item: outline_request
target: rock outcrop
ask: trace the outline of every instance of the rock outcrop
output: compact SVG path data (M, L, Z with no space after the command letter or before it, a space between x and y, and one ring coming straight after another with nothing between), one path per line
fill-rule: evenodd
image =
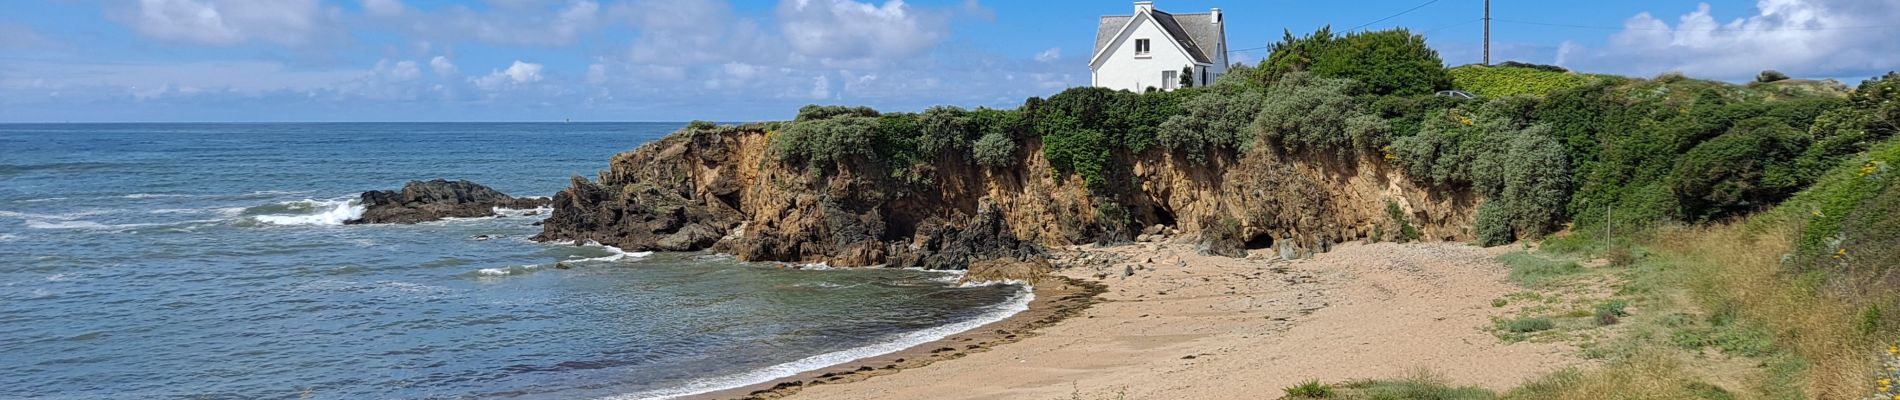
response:
M549 198L514 198L488 187L464 180L450 181L437 179L430 181L410 181L397 191L369 191L361 194L361 203L366 209L360 217L346 221L345 224L410 224L450 218L470 218L496 216L496 208L515 209L532 209L550 205Z
M1262 146L1244 154L1224 154L1196 163L1160 148L1126 155L1126 185L1091 192L1079 176L1055 172L1044 158L1038 138L1021 138L1014 167L985 167L948 154L903 171L857 155L817 166L784 162L768 153L771 126L734 129L686 130L614 157L595 180L574 176L572 186L554 195L553 211L537 240L595 241L631 250L712 250L733 254L744 261L825 262L835 266L881 265L960 270L980 261L1041 260L1044 246L1133 241L1140 237L1199 240L1212 255L1245 256L1249 250L1295 257L1324 250L1337 241L1372 239L1407 223L1431 241L1468 239L1477 199L1467 193L1448 193L1415 186L1382 158L1344 162L1329 155L1308 157ZM1394 222L1387 204L1398 206L1405 220Z

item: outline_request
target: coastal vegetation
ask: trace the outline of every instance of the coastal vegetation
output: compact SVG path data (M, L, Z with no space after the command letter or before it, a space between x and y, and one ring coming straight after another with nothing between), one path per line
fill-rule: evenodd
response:
M933 107L914 114L841 106L807 106L793 120L739 128L695 122L684 136L710 144L678 150L711 149L718 131L759 132L771 161L794 167L803 178L773 175L766 179L788 204L777 215L808 216L822 230L755 224L748 229L716 204L747 205L724 169L709 186L707 218L727 218L704 233L708 245L737 230L764 237L735 252L748 259L807 261L849 253L866 265L882 263L899 247L879 243L941 243L962 232L952 215L988 215L985 231L1043 243L1109 243L1132 240L1150 226L1198 225L1205 249L1223 254L1296 246L1312 252L1346 239L1393 241L1464 239L1485 246L1539 242L1499 258L1527 293L1491 302L1517 314L1490 327L1504 341L1575 341L1604 367L1554 374L1505 393L1450 387L1428 377L1287 388L1288 397L1369 396L1415 390L1443 390L1448 398L1596 398L1639 393L1667 398L1800 397L1846 398L1869 394L1878 350L1900 333L1900 282L1891 271L1900 261L1900 188L1893 167L1900 159L1900 73L1848 85L1792 78L1770 71L1745 85L1696 79L1673 73L1645 78L1582 74L1550 66L1515 63L1447 68L1422 37L1401 29L1334 35L1324 29L1305 36L1288 35L1256 66L1236 65L1210 85L1147 93L1076 87L1008 109ZM1080 192L1082 201L1023 200L1012 206L1049 221L1043 226L997 215L969 194L1024 186L1023 178L989 186L946 186L1032 172L1058 186L1042 190ZM1342 199L1300 175L1395 177L1452 211L1420 212L1434 203L1393 196ZM1201 179L1186 187L1245 200L1203 203L1192 216L1155 201L1142 172L1170 168ZM1371 227L1318 225L1326 236L1288 232L1314 218L1237 205L1369 209ZM1748 388L1712 380L1707 361L1713 355L1749 361ZM701 187L603 191L578 183L571 196L610 199L690 192ZM891 198L942 200L952 213L888 205ZM1451 89L1477 94L1471 99L1433 95ZM696 156L711 163L729 156L708 150ZM637 206L695 204L672 198ZM681 222L654 229L673 235ZM680 215L671 209L633 214Z

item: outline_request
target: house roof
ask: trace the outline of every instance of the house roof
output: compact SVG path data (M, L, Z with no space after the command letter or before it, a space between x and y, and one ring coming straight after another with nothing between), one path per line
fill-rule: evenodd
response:
M1213 13L1173 14L1154 9L1150 15L1171 36L1177 39L1195 61L1203 63L1211 63L1218 58L1213 52L1219 50L1211 47L1219 43L1222 37L1220 24L1213 23ZM1100 20L1093 54L1099 54L1116 39L1115 38L1134 16L1103 16Z

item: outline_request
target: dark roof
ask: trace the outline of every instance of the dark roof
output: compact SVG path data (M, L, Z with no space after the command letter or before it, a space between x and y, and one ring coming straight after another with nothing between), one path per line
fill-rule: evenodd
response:
M1219 58L1215 52L1221 51L1216 46L1222 41L1222 26L1212 22L1213 13L1173 14L1154 9L1151 14L1156 22L1173 37L1177 38L1196 62L1210 63ZM1094 54L1098 54L1113 41L1115 37L1133 16L1103 16L1100 20Z

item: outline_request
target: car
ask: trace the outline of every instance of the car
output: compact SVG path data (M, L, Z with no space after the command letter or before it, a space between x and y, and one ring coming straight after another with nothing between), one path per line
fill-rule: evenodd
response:
M1443 91L1436 92L1436 96L1457 98L1462 99L1475 99L1477 96L1468 92L1457 90L1449 90Z

